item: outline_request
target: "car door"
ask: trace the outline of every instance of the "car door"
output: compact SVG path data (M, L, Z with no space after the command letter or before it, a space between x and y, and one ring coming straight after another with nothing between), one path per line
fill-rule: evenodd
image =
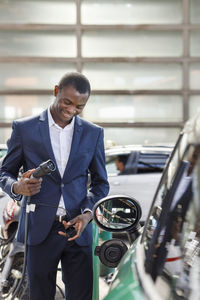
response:
M172 299L199 299L200 295L199 283L200 275L200 146L192 144L185 147L184 138L176 150L158 190L151 212L146 225L142 239L142 245L145 246L145 258L144 262L145 272L151 276L153 282L152 285L151 293L146 292L151 300L156 298L165 300ZM151 294L155 294L153 298Z
M142 213L141 222L144 222L146 219L149 211L156 188L160 180L162 174L160 173L154 173L152 177L152 173L146 173L146 174L124 175L109 177L109 181L110 187L109 195L125 194L125 195L133 197L139 202L142 208Z
M135 151L130 153L128 160L123 173L117 173L115 166L110 162L114 162L114 158L109 160L110 164L108 168L109 181L110 187L109 195L125 194L126 195L135 198L140 204L142 208L142 212L141 223L144 223L147 217L153 198L156 188L160 180L162 173L164 167L169 154L156 152L152 150L151 152L141 151Z

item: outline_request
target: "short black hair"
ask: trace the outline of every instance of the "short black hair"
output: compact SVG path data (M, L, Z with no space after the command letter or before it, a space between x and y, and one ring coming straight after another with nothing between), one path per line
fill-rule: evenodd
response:
M58 86L59 91L61 91L63 87L70 86L74 87L80 94L83 94L88 93L88 95L90 95L91 89L89 81L83 74L76 72L69 72L71 73L66 73L61 79L58 85Z
M118 155L117 157L118 161L124 163L122 164L126 165L128 159L128 155Z

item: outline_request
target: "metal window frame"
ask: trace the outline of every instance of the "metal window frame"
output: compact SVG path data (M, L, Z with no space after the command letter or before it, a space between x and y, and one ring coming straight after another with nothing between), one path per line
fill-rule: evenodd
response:
M118 63L122 62L129 63L138 63L142 62L149 63L178 63L182 65L182 72L183 76L182 81L182 89L178 90L105 90L92 90L93 95L182 95L183 118L182 122L135 122L131 123L127 122L117 123L116 122L96 123L104 127L131 127L182 128L184 123L189 118L189 97L192 95L200 95L200 90L191 90L189 86L189 67L190 63L200 63L200 57L189 57L189 36L191 30L200 30L200 24L190 24L190 0L182 0L182 10L183 20L182 24L170 24L166 25L160 24L152 25L148 24L132 25L98 25L94 24L90 25L83 25L81 22L81 0L75 0L76 6L76 12L77 18L75 24L66 25L42 24L0 24L0 31L38 31L59 31L63 32L70 31L74 31L76 36L77 46L77 54L75 58L64 57L10 57L0 57L0 62L9 63L14 62L18 63L35 62L47 63L52 62L75 63L77 72L82 72L83 64L88 62L109 63ZM99 30L122 30L137 31L141 30L154 31L154 30L163 31L177 30L182 32L183 40L183 55L180 57L118 57L82 57L82 49L81 40L83 32L86 31ZM13 90L5 89L0 91L0 95L52 95L52 90L28 89L30 90ZM8 122L1 122L0 127L9 127L12 125Z

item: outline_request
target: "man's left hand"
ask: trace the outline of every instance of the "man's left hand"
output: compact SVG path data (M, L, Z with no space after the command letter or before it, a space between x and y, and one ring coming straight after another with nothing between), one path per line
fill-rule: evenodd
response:
M87 225L91 220L92 218L92 213L88 211L86 213L79 215L69 221L70 222L63 221L63 224L66 230L68 228L71 226L73 226L74 227L76 231L76 235L75 235L67 240L70 241L72 241L80 237L81 234ZM66 235L66 233L59 231L58 233L63 236L65 237Z

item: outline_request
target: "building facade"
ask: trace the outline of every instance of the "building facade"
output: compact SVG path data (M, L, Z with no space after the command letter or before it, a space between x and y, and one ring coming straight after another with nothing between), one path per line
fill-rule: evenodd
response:
M69 71L80 71L88 77L92 86L92 94L82 116L105 128L105 144L141 144L168 143L173 144L184 122L195 113L200 105L200 0L59 0L55 1L47 0L0 0L0 137L0 143L5 143L10 134L12 120L29 115L37 114L49 105L53 99L53 88L63 74Z

